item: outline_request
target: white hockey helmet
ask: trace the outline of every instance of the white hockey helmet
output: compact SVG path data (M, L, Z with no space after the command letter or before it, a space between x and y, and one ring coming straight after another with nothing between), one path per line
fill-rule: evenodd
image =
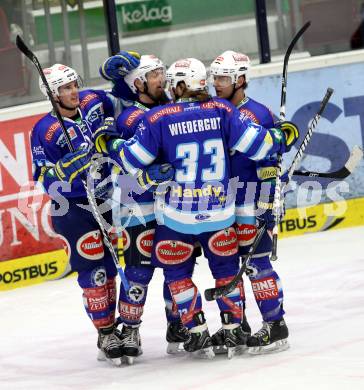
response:
M45 68L43 71L51 91L53 95L59 96L58 88L62 86L74 81L77 81L78 88L82 88L82 81L80 77L75 70L65 65L59 64L55 64L49 68ZM39 78L39 86L42 93L47 97L48 97L47 93L46 88L41 78Z
M248 56L244 54L229 50L224 52L220 55L211 63L210 68L210 81L213 82L213 76L230 76L232 84L235 84L240 76L245 76L245 81L248 82L249 78L250 60Z
M188 58L184 59L181 59L175 62L171 65L167 71L167 81L171 87L176 88L178 83L181 81L185 82L187 88L192 91L198 91L206 89L206 83L207 75L205 66L202 62L194 58Z
M132 91L133 93L137 93L137 89L134 82L138 79L143 82L147 82L147 73L154 70L159 69L163 69L163 72L165 72L165 67L163 63L160 59L153 55L142 55L140 59L140 63L138 67L125 76L124 80Z

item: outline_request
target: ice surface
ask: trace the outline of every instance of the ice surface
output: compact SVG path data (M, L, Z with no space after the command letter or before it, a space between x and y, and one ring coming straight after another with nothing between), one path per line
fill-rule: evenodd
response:
M176 390L199 389L219 389L314 390L319 389L364 390L364 227L319 233L281 240L278 249L279 259L274 265L282 280L285 294L286 321L289 327L291 348L285 352L262 356L238 356L229 361L223 356L218 356L212 361L198 360L183 356L166 355L165 328L161 272L157 272L151 284L141 330L144 353L133 366L111 367L107 363L96 361L96 333L84 311L80 290L74 277L62 280L1 293L0 306L0 389L52 390L81 389L121 389L125 390L162 389ZM254 332L259 329L261 320L252 294L249 282L246 278L247 316ZM214 286L205 259L200 257L194 278L202 293L205 288ZM210 330L214 332L219 326L219 317L216 303L203 303Z

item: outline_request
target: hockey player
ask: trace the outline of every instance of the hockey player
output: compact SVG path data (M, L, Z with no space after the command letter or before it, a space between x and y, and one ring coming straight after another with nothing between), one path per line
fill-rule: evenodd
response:
M288 329L283 318L283 291L279 277L272 267L269 257L272 247L271 229L274 225L274 217L272 211L274 195L276 168L276 159L272 157L256 162L247 159L243 154L236 152L231 157L232 176L238 176L240 184L245 183L238 189L236 201L236 229L239 241L239 254L245 256L257 233L257 227L256 218L259 222L266 221L267 229L248 267L248 272L255 298L263 319L263 328L257 333L250 336L250 327L244 315L242 326L247 336L247 344L250 353L262 353L273 350L277 351L287 349ZM210 64L210 79L215 88L217 96L228 100L237 107L241 114L249 118L254 122L267 128L274 127L274 119L270 110L262 104L245 95L245 91L248 86L250 63L248 56L232 51L225 51ZM223 330L220 330L212 336L215 347L221 346L224 342ZM270 287L268 292L263 287L268 283Z
M144 184L146 190L140 194L133 194L133 204L121 204L121 208L114 208L114 225L120 224L125 228L124 235L127 242L124 249L125 273L130 283L130 290L126 292L122 284L120 288L120 296L119 303L120 321L124 324L122 332L122 340L124 355L128 357L130 363L140 352L139 344L140 344L139 328L147 295L148 286L154 272L154 268L151 264L151 255L154 232L156 224L154 213L154 201L153 190L155 186L150 187L145 177L138 180ZM142 119L150 109L169 102L164 90L165 86L165 68L161 60L152 55L142 55L138 67L125 76L125 82L132 92L136 94L137 99L132 106L123 111L117 119L116 128L121 137L126 140L133 137ZM167 353L175 353L179 351L179 344L186 340L186 330L183 326L177 313L172 310L172 299L167 285L164 284L164 298L166 303L167 329L166 337L168 342ZM167 165L162 165L167 171L158 173L161 180L173 178L173 170L169 171ZM118 64L118 56L107 59L109 68ZM119 85L119 78L114 77L115 85ZM104 69L103 73L107 73L111 79L114 74L110 74ZM138 292L133 294L133 290ZM168 174L172 174L169 178Z
M97 131L95 145L106 143L108 153L122 167L132 174L137 174L138 170L153 163L157 158L170 162L175 170L175 181L163 200L159 200L158 225L155 232L152 259L153 265L163 268L174 302L177 306L183 323L189 329L189 339L183 344L186 351L213 357L211 341L202 309L201 296L191 278L194 262L192 255L195 241L199 241L209 262L210 268L218 286L228 283L238 271L239 263L236 232L232 225L235 220L235 200L227 190L230 177L227 148L239 151L251 159L259 160L277 152L285 152L298 139L298 129L290 126L286 129L283 123L282 129L265 129L242 116L234 106L217 98L212 99L206 92L206 70L201 62L192 58L177 61L170 67L167 73L171 94L176 102L147 112L141 122L134 137L125 142L110 137L110 132ZM241 345L246 340L241 337L240 326L242 315L241 284L228 296L218 300L223 326L229 334L229 345L232 349Z
M105 116L113 116L119 108L119 100L104 91L92 90L79 91L81 84L79 76L75 70L62 64L56 64L44 71L59 112L76 151L71 153L54 112L48 113L35 124L31 134L31 142L34 173L34 180L40 182L52 199L52 223L55 231L64 237L70 250L70 262L72 270L78 272L78 283L83 291L83 297L86 311L98 332L99 359L107 359L120 365L122 353L120 340L115 332L114 317L116 302L116 290L115 283L116 269L108 249L103 244L99 226L91 213L78 205L87 205L86 193L81 178L85 178L90 166L90 158L94 150L92 140L93 132L103 124ZM40 90L47 96L45 87L40 79ZM111 220L110 215L103 215L106 220ZM106 195L99 191L96 196Z

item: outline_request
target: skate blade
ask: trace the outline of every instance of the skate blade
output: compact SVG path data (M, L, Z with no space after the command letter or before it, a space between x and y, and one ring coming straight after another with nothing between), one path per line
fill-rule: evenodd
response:
M210 347L202 349L192 352L191 353L194 358L203 359L208 359L210 360L214 358L215 356L213 349L213 347Z
M215 354L216 355L220 355L229 353L228 352L227 347L224 345L221 345L217 346L213 346L213 350Z
M169 342L167 346L167 351L166 349L167 354L173 354L171 355L178 354L182 354L186 352L183 347L183 343L175 343Z
M266 354L273 353L281 352L286 350L289 348L289 344L287 339L283 339L275 342L269 345L256 347L249 347L248 349L248 353L254 355Z
M228 357L229 360L236 356L243 354L247 349L246 345L238 345L240 346L231 347L227 347L227 351Z
M122 363L122 358L116 358L110 359L112 358L107 358L104 352L100 350L98 351L97 360L100 361L105 361L112 365L113 366L120 367Z
M135 356L125 356L124 354L123 358L124 362L128 365L133 365L134 363Z

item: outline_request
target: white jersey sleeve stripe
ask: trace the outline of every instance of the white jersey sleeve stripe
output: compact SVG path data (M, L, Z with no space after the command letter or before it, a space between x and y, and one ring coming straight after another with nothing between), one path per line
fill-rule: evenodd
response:
M155 160L156 156L153 155L142 146L139 142L136 142L130 146L129 150L138 161L142 164L146 166L149 165Z
M243 153L246 153L250 148L253 144L258 134L257 129L256 131L255 127L249 126L242 136L239 139L232 149L235 149Z

